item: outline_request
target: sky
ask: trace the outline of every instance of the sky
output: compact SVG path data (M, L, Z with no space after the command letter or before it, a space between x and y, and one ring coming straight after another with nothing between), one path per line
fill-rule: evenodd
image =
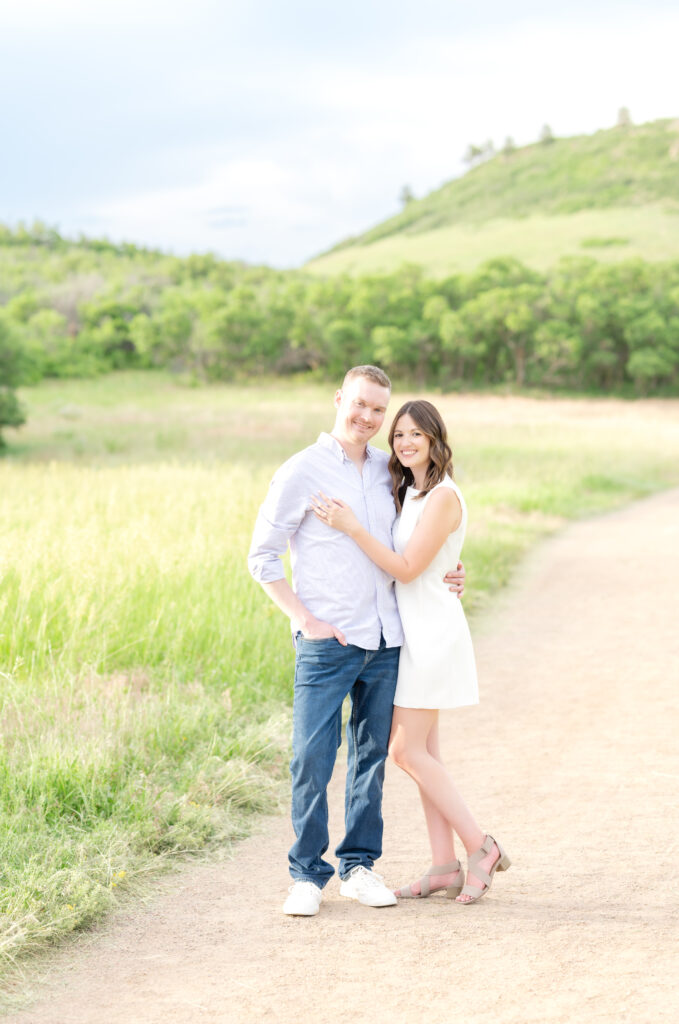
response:
M524 0L469 3L463 0L171 0L0 0L0 222L12 225L39 219L68 235L87 234L162 248L182 255L196 250L281 267L293 267L397 212L404 184L420 197L464 171L463 156L469 144L491 139L499 147L509 135L520 145L536 140L544 123L558 136L588 133L614 125L619 107L628 106L635 123L679 115L676 87L676 41L679 37L679 8L674 0L639 3L573 0L567 5Z

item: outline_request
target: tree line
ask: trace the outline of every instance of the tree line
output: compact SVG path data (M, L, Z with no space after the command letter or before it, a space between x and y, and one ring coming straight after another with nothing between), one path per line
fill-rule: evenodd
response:
M538 272L509 257L490 260L473 271L432 280L414 265L395 272L321 278L302 271L281 271L226 262L208 254L181 258L138 248L102 242L67 243L42 229L33 237L24 229L20 240L6 228L0 235L0 421L15 422L21 416L11 389L48 377L90 376L124 368L172 368L207 381L228 380L239 375L286 374L310 371L336 379L348 364L377 363L402 382L445 388L507 385L556 389L679 394L679 263L650 263L637 259L607 265L585 257L565 259L547 273Z

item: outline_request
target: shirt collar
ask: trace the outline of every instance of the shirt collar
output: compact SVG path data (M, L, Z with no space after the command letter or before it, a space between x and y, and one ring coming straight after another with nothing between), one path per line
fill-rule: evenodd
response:
M320 432L317 443L323 447L329 449L341 461L345 462L350 460L339 441L327 432ZM368 444L366 448L366 460L372 460L373 456L373 447Z

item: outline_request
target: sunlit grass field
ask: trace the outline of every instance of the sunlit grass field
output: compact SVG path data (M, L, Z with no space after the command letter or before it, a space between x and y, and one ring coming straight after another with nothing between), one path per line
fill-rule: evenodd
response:
M332 386L296 381L194 389L159 374L123 374L88 382L49 383L22 393L30 416L24 429L6 432L9 447L0 461L0 790L0 955L6 963L92 921L110 908L120 891L141 889L149 873L175 857L207 848L220 850L246 832L253 813L275 806L285 789L293 653L285 620L248 576L245 561L253 520L275 467L333 423ZM470 527L463 557L469 575L465 604L473 622L508 578L525 548L572 517L598 512L679 482L679 402L553 399L467 395L430 395L447 419L452 434L457 478L469 503ZM407 394L399 389L392 399L392 412Z
M307 266L313 272L329 275L344 272L359 274L394 270L406 263L421 265L427 274L438 277L461 271L469 272L483 262L499 254L512 256L539 271L546 271L566 256L584 256L607 262L639 258L653 261L677 259L679 255L679 214L658 204L643 207L583 210L565 215L534 214L520 218L496 218L476 223L462 222L420 232L402 231L371 243L339 249L310 262Z

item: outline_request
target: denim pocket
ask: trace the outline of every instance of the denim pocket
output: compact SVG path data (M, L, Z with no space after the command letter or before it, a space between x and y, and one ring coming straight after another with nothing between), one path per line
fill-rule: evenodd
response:
M296 648L296 658L298 663L312 664L326 667L335 671L338 665L344 664L348 649L339 643L335 637L323 638L306 638L302 635L298 635L295 640Z
M298 630L293 637L293 643L296 645L299 641L303 641L304 643L317 644L327 643L333 641L337 642L335 637L311 638L304 637L302 631Z

